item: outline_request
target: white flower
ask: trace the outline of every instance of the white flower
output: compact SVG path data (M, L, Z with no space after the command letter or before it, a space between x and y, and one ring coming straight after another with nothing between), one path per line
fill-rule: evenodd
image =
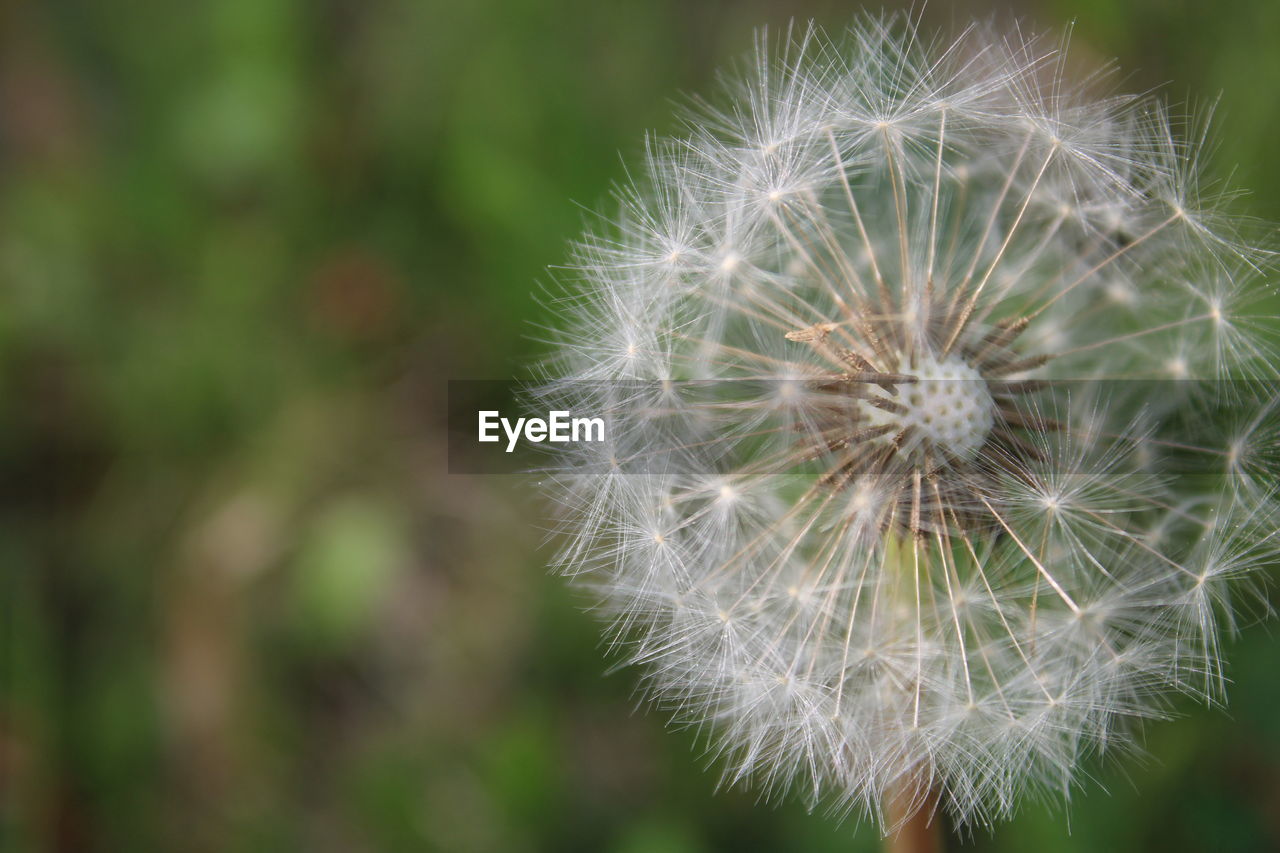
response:
M609 413L609 442L573 446L553 466L564 544L559 565L599 591L627 660L642 665L654 700L708 734L730 778L873 813L886 829L936 800L961 822L1007 817L1027 788L1066 796L1086 756L1123 745L1134 721L1164 715L1171 693L1220 697L1219 623L1233 611L1225 584L1274 558L1273 325L1252 312L1271 254L1250 244L1200 179L1196 147L1177 136L1165 107L1146 98L1094 95L1100 80L1070 86L1060 54L1040 40L971 29L953 43L932 42L899 17L863 17L839 40L812 28L772 49L762 39L753 64L731 79L720 106L695 109L683 137L649 144L642 177L620 191L618 215L581 243L550 391L565 407Z

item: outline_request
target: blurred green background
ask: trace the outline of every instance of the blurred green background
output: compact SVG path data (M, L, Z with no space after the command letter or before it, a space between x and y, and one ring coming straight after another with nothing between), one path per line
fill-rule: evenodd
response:
M445 379L517 376L536 354L534 288L600 202L650 130L673 131L671 99L708 88L714 69L745 52L753 26L812 16L838 29L858 7L839 2L603 2L599 0L296 0L9 2L0 11L0 851L599 851L645 853L875 850L874 832L734 791L713 796L715 778L687 732L667 732L658 714L634 711L632 672L606 674L595 623L559 580L546 575L535 497L516 478L447 475L443 430ZM1147 729L1147 759L1098 764L1069 811L1029 802L1016 821L967 842L982 850L1280 850L1280 687L1267 625L1253 625L1230 647L1234 685L1229 713L1187 706L1184 719ZM1280 219L1280 3L1185 0L1049 0L1012 6L934 3L922 13L931 27L998 10L1046 27L1077 20L1072 50L1086 62L1119 56L1130 90L1163 85L1173 99L1220 100L1218 173L1254 190L1242 211Z

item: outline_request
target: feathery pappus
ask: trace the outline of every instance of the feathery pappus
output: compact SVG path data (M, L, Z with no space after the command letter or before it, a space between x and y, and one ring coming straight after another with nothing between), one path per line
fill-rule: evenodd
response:
M558 567L598 594L618 655L641 668L652 701L705 734L728 779L874 817L887 833L920 810L942 808L961 824L1008 818L1024 794L1067 797L1089 755L1125 747L1138 721L1165 716L1175 694L1220 700L1224 679L1218 636L1232 625L1250 576L1276 557L1276 328L1264 302L1275 294L1268 231L1226 211L1231 196L1203 177L1204 133L1151 97L1109 94L1108 70L1074 81L1057 42L977 24L952 41L927 38L910 18L866 15L837 37L812 26L760 39L753 57L725 79L719 96L691 103L679 136L648 141L641 168L617 191L618 207L583 238L553 306L560 318L543 394L564 408L607 415L607 441L559 447L546 478L557 505Z

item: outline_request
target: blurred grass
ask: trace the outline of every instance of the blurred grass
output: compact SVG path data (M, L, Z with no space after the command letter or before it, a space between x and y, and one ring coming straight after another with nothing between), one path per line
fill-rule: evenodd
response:
M743 52L755 25L811 16L838 28L851 11L839 2L706 2L235 0L203 4L64 1L0 6L0 845L4 851L288 850L613 851L620 853L875 849L869 830L714 788L689 732L666 733L657 714L632 712L632 674L605 675L594 623L559 581L545 576L533 501L512 479L446 476L442 431L444 379L517 375L541 349L531 330L534 286L600 200L649 129L672 130L671 98L707 87L713 69ZM1263 850L1280 848L1280 692L1266 627L1249 627L1234 648L1232 715L1186 707L1187 719L1149 729L1149 759L1101 765L1069 813L1037 805L973 846L994 850ZM1051 26L1076 18L1073 51L1121 59L1130 86L1221 98L1221 169L1254 190L1245 211L1280 218L1278 6L1271 0L1233 2L1048 0L1005 9ZM995 5L937 6L924 15L944 25Z

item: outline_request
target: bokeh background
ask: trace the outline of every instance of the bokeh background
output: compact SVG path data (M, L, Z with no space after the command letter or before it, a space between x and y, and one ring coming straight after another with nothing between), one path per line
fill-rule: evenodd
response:
M519 376L537 355L535 287L637 151L646 130L673 131L672 98L709 87L713 71L749 48L752 27L812 16L838 29L855 3L550 0L117 0L6 0L0 13L0 851L605 851L611 853L873 850L874 832L716 786L692 736L634 707L632 672L606 673L593 618L546 567L536 497L518 477L447 475L443 422L446 379ZM968 840L972 850L1280 850L1280 641L1255 623L1230 647L1234 684L1229 712L1182 705L1183 719L1146 730L1147 759L1093 765L1069 812L1031 802L1014 822ZM1072 50L1086 62L1119 56L1129 89L1163 87L1172 99L1209 103L1221 92L1216 173L1252 190L1241 211L1280 219L1280 5L1273 0L1045 0L1011 5L933 3L922 12L929 27L995 11L1054 28L1076 19Z

